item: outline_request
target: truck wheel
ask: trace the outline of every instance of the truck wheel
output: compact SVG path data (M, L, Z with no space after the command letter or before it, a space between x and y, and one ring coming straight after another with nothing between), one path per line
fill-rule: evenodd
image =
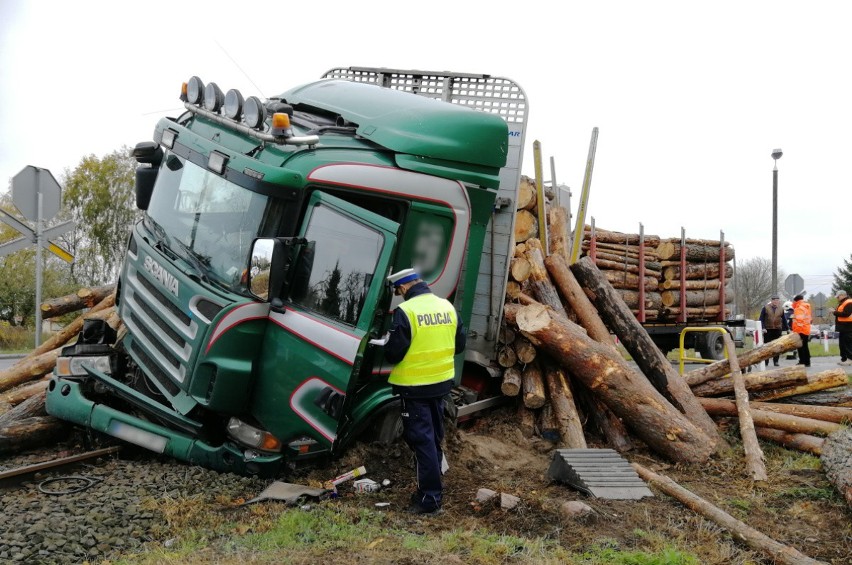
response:
M392 402L381 410L375 417L367 435L367 439L385 445L391 445L397 440L402 437L403 429L402 419L400 413L400 406L399 402Z
M703 359L720 360L725 358L724 352L725 348L724 338L720 333L714 332L709 332L698 343L698 351Z

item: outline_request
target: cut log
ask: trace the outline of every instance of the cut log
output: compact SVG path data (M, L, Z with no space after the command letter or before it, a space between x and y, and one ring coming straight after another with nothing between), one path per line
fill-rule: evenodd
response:
M527 249L524 255L527 259L530 265L530 273L528 281L533 291L535 298L540 302L556 311L565 310L558 293L550 278L544 262L544 254L539 240L533 237L527 241Z
M717 318L721 310L720 305L712 305L714 306L698 307L687 307L685 310L689 319L698 319L711 320ZM679 315L681 311L680 307L673 306L671 307L663 307L661 311L664 317L674 317ZM728 316L731 312L731 308L725 308L725 315Z
M687 280L698 279L719 279L720 271L718 263L696 264L691 264L687 263L685 272ZM680 266L663 267L663 277L665 280L680 279ZM733 275L733 270L730 264L726 263L725 274L725 280L730 279Z
M537 237L539 228L538 225L538 221L535 215L526 210L521 210L517 212L515 219L514 240L517 243L524 242L532 237Z
M640 262L638 256L626 255L620 255L616 252L605 249L598 249L596 252L596 259L601 260L606 260L618 263L624 266L624 264L638 266ZM644 262L646 268L653 272L657 272L661 277L662 267L661 263L646 258Z
M507 298L515 299L522 293L521 286L518 282L509 280L511 281L507 281L505 294Z
M762 401L788 397L829 389L848 384L848 377L843 369L839 368L825 371L808 376L808 383L795 386L786 387L753 393L753 399Z
M807 371L805 367L796 365L762 372L750 373L744 377L745 388L750 392L765 390L806 383L808 382ZM708 397L732 394L734 390L732 378L720 378L692 387L693 393L700 397Z
M827 477L846 501L847 505L852 506L852 431L845 429L828 437L823 447L821 459Z
M852 408L829 406L813 406L801 404L787 404L768 402L753 401L750 405L754 408L769 412L791 415L847 425L852 424ZM802 395L795 398L800 398L807 395Z
M560 255L551 255L545 261L545 265L552 278L559 292L564 298L576 315L579 323L588 333L590 337L596 341L610 346L615 349L615 343L606 326L592 303L586 295L569 268L567 260Z
M634 446L624 423L598 398L590 393L587 388L576 379L573 381L578 384L575 390L575 397L583 407L584 411L592 420L605 439L608 445L620 453L632 450Z
M640 241L640 234L629 234L602 229L595 227L595 239L600 242L605 243L609 243L635 245L639 245ZM660 243L660 237L656 235L650 235L646 234L644 237L644 245L655 249ZM584 237L590 237L591 229L591 225L584 225Z
M825 439L805 434L791 433L771 428L758 427L756 429L757 436L761 439L772 441L788 448L817 455L821 455Z
M549 227L549 247L551 255L560 255L567 260L570 256L572 239L569 230L568 210L561 206L553 206L548 213Z
M633 370L621 356L610 347L593 341L579 326L570 322L560 323L542 306L530 305L518 309L515 320L507 318L508 323L516 323L520 330L530 335L561 365L580 380L630 426L650 448L675 461L684 462L701 462L708 460L714 445L703 432L678 411L640 374Z
M0 392L6 391L20 385L36 379L45 375L52 371L55 366L58 357L63 347L59 347L51 351L44 353L33 358L27 357L24 363L19 363L5 371L0 371Z
M0 416L0 427L7 425L12 422L26 418L48 416L45 408L46 394L38 394L31 397L19 404L9 411Z
M710 279L706 280L690 280L684 281L684 288L688 290L694 290L717 289L721 287L721 281L718 279ZM677 290L681 288L681 281L677 279L675 280L665 280L659 283L660 290Z
M513 280L520 282L526 281L529 277L531 268L528 260L524 257L515 257L511 259L510 266L510 274Z
M544 380L542 372L537 362L533 362L525 367L522 373L522 379L523 401L526 406L531 409L541 408L547 400L544 385Z
M25 362L30 358L41 354L61 346L65 344L80 332L86 319L101 319L106 320L114 309L115 297L115 293L112 293L85 313L78 317L64 328L55 334L31 352L28 356L21 360L18 364Z
M629 290L639 290L639 275L622 271L614 271L606 270L601 272L609 284L616 288L621 288ZM655 293L659 284L654 277L645 277L645 290ZM592 258L588 258L590 262Z
M686 260L696 262L718 262L720 258L720 242L716 241L714 245L706 245L695 243L687 243L686 248ZM681 256L681 242L663 241L656 247L658 257L663 260L674 259L679 259ZM735 255L734 249L726 244L725 249L725 257L726 261L734 260Z
M518 402L517 415L517 419L520 431L524 437L530 438L535 435L536 421L536 412L526 407L522 402Z
M656 389L673 400L676 406L707 436L711 449L722 443L721 437L715 424L702 408L689 388L660 349L654 343L648 333L613 289L601 275L601 271L586 256L570 267L582 287L590 291L593 296L592 301L606 325L617 335L634 360Z
M797 334L791 333L778 339L744 352L737 357L741 368L752 365L795 349L801 346L801 337ZM696 386L707 381L722 377L731 371L727 360L721 360L716 362L686 373L683 379L691 386Z
M505 345L513 343L516 338L516 334L515 331L504 324L502 324L498 333L498 343Z
M516 208L519 210L533 210L536 208L537 200L537 194L535 185L533 180L525 176L521 176L518 191Z
M768 477L765 468L764 456L755 433L752 412L749 405L748 394L745 387L742 374L737 360L735 344L729 334L724 333L724 342L728 357L735 395L735 410L738 417L741 437L746 461L746 472L755 481L766 481Z
M537 352L532 343L527 339L522 336L516 339L513 345L518 362L524 364L529 364L535 360Z
M616 289L617 293L629 308L637 311L639 307L639 292L635 290ZM661 293L653 291L645 291L645 310L660 310L662 306L662 300Z
M626 263L611 260L603 259L597 255L593 262L601 269L605 269L617 271L622 271L639 275L639 265L625 264ZM661 275L661 271L648 268L647 264L644 273L645 276L653 277L658 279Z
M559 427L556 417L551 404L547 403L538 411L538 427L540 438L553 442L558 442L560 438Z
M751 415L755 426L777 429L792 433L828 435L844 428L841 424L759 409L752 402L751 407ZM701 403L708 413L714 416L738 416L736 405L734 401L723 399L708 399L700 399ZM770 403L756 403L762 406L770 405Z
M566 373L561 367L549 363L546 367L546 384L551 407L558 425L558 429L562 444L568 448L577 449L585 449L587 446L584 435L581 421L568 380Z
M18 419L0 427L0 454L17 452L53 443L67 434L70 428L66 422L52 416L43 416Z
M521 371L515 367L512 367L505 369L501 386L501 392L506 396L516 396L520 393L522 382Z
M685 290L686 307L694 307L719 305L720 299L720 289L695 290ZM666 290L661 293L661 302L664 307L680 306L681 291L677 290ZM734 295L732 287L730 285L725 288L725 296L726 304L734 302Z
M828 565L823 562L812 559L793 548L780 543L735 518L714 505L684 488L669 478L653 472L637 463L632 463L633 467L641 477L666 494L674 498L692 510L724 528L733 534L735 538L745 541L749 546L760 551L776 563L795 565Z
M837 388L808 394L802 394L792 397L786 398L785 402L793 404L806 404L823 406L844 407L852 407L852 386L846 386Z
M0 403L7 403L13 406L17 405L29 398L46 390L52 376L48 375L37 381L19 386L0 394Z
M91 308L111 294L115 291L116 285L112 284L96 287L88 287L79 289L76 293L48 300L42 303L40 307L43 319L48 319L86 308Z
M512 345L506 344L499 348L497 354L497 361L500 366L506 368L511 368L517 364L517 356Z

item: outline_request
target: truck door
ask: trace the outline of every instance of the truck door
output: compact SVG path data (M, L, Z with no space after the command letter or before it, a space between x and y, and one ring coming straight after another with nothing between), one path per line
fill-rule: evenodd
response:
M254 415L265 428L284 442L306 435L324 444L332 444L337 437L339 424L345 420L344 407L346 395L353 392L367 343L370 338L380 301L389 302L385 281L396 242L399 224L341 199L321 192L312 195L300 233L308 242L283 312L271 312L269 328L265 336L262 359L258 362L259 374L254 396Z

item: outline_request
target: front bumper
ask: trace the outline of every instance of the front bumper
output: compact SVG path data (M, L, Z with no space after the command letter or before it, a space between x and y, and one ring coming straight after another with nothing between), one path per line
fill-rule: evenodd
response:
M211 445L189 435L115 409L107 405L95 402L85 396L81 381L55 377L49 383L46 399L46 411L54 416L130 442L156 452L162 453L183 461L219 471L270 478L278 475L283 464L283 454L265 454L240 447L229 442L218 445Z

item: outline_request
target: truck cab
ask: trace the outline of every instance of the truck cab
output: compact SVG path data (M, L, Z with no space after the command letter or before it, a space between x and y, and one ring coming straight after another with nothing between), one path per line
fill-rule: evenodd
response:
M116 337L102 324L90 323L75 345L65 348L47 392L48 413L175 458L224 471L274 477L285 463L336 453L394 402L379 336L386 332L397 301L385 280L390 272L415 265L434 293L453 301L468 332L469 352L456 358L458 384L465 362L491 366L511 244L512 200L519 178L524 121L506 119L498 103L495 111L463 107L484 95L449 100L460 88L494 92L494 83L511 84L514 112L526 110L523 94L513 83L490 76L348 68L331 70L323 80L295 88L264 102L192 77L180 94L187 111L178 118L164 118L155 126L154 141L137 145L137 204L146 214L132 229L116 293L116 306L124 328ZM431 79L442 88L422 88Z

